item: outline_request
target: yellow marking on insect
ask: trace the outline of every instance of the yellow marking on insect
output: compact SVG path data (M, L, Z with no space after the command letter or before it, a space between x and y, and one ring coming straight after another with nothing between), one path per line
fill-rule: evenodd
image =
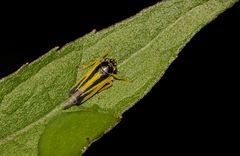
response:
M114 79L121 80L127 80L126 78L122 78L117 75L117 62L113 59L107 57L109 52L105 52L101 57L94 61L84 66L83 69L85 69L91 67L93 67L78 81L77 82L70 91L70 95L69 99L65 102L64 107L64 109L70 108L72 106L76 104L80 104L86 101L92 97L96 94L112 86L112 84Z

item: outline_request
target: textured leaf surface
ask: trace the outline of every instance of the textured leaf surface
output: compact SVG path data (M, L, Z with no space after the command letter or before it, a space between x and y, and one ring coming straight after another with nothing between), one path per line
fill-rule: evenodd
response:
M238 0L200 0L196 1L178 0L169 0L158 4L143 11L134 17L111 27L98 33L91 33L67 45L60 50L54 49L41 58L30 64L27 64L14 74L0 80L0 151L0 155L36 155L39 153L45 153L45 150L52 153L61 152L71 153L79 150L79 153L93 141L103 134L107 129L115 125L116 119L120 117L123 112L132 106L147 93L160 78L180 51L193 36L204 26L226 9L233 5ZM84 73L78 66L84 65L100 56L107 47L112 49L111 56L117 60L119 65L120 74L134 81L132 83L119 81L115 81L113 87L95 96L90 100L78 107L70 108L67 112L78 111L77 114L86 113L87 110L95 109L88 115L93 115L90 123L89 119L79 117L81 114L64 119L66 112L62 110L63 102L68 98L68 91L78 78ZM83 131L80 126L90 124L92 129L102 126L96 134L91 133L90 140L87 142L81 141L87 137L85 133L80 133L76 136L72 133L64 133L60 130L56 133L64 136L62 137L74 137L83 143L80 146L70 149L66 146L62 146L62 142L54 142L64 149L60 151L56 151L55 145L49 148L49 141L52 131L57 127L56 123L59 123L67 128L72 124L68 119L70 118L73 122L78 119L82 121L76 129ZM105 124L98 122L100 114L112 114L111 118L107 118ZM38 144L39 145L41 152L38 152ZM41 135L43 136L40 143L39 142Z

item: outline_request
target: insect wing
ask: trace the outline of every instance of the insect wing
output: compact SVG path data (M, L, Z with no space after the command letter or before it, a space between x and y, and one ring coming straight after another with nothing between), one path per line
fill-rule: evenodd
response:
M109 77L107 77L103 80L97 84L93 86L89 89L81 94L77 100L78 105L79 104L84 102L89 99L96 94L112 86L112 83L113 79L110 75Z
M100 64L96 62L94 65L94 67L86 73L85 74L74 86L70 91L70 93L69 91L70 95L72 95L85 84L87 83L87 81L91 79L96 72L98 72L99 65Z

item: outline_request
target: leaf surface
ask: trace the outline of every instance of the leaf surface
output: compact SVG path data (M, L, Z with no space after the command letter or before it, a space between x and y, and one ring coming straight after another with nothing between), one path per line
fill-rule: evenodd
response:
M130 108L148 92L161 77L180 51L197 32L208 23L214 19L222 12L233 5L238 0L200 0L196 1L178 0L168 0L157 4L149 8L144 10L135 16L100 32L95 33L93 32L67 45L59 50L56 48L32 63L24 66L16 72L9 76L0 80L0 155L35 155L43 153L56 153L63 154L61 151L66 153L80 153L89 145L117 123L122 113ZM73 85L84 73L80 67L94 60L102 54L108 48L112 49L110 56L118 61L119 67L119 75L126 77L134 82L114 81L113 87L95 96L80 106L64 111L62 109L64 101L68 98L68 91ZM75 138L81 142L81 146L75 146L73 149L68 146L63 146L61 141L55 143L52 147L49 140L56 129L56 134L62 135L65 138ZM76 130L82 131L76 136L76 133L63 133L62 128L58 128L58 124L66 128L71 127L76 121ZM98 127L96 131L87 133L86 128L89 124L89 129L95 129ZM92 118L86 119L88 109L91 110L89 114ZM57 145L64 148L60 151L55 148ZM78 115L71 115L73 111ZM107 120L104 123L100 118ZM67 118L66 112L70 112ZM90 139L85 143L86 138ZM38 150L39 145L40 153Z

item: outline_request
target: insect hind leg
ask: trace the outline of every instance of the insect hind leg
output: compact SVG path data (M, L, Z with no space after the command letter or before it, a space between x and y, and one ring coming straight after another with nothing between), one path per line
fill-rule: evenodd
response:
M107 89L112 86L112 81L109 82L101 88L98 92L98 93L102 91Z
M77 103L79 104L83 103L92 97L96 94L112 86L112 81L108 81L106 84L104 83L101 84L88 91L88 92L82 95L80 95L82 96L78 98Z

